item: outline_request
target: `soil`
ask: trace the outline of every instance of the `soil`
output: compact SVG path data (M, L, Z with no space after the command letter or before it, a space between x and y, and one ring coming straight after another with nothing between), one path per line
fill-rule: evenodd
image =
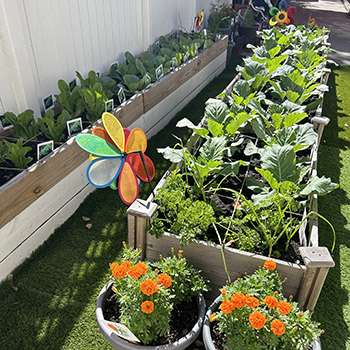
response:
M169 322L170 327L165 337L160 338L147 345L152 346L167 344L172 343L178 340L187 334L194 326L198 319L198 309L197 305L196 298L194 298L189 302L183 302L177 305L174 305ZM109 321L115 322L119 322L120 313L119 310L119 306L115 298L114 293L106 299L104 311L104 318Z

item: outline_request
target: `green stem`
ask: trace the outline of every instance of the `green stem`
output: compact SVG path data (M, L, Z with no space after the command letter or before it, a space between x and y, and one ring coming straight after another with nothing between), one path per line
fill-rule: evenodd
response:
M224 267L224 269L228 278L228 282L231 283L231 279L228 270L224 253L224 249L220 235L216 226L214 222L213 224L214 228L218 237L218 241L219 239L221 253Z

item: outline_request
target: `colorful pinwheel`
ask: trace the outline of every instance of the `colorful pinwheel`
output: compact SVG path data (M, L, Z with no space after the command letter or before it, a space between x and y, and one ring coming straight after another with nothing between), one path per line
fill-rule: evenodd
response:
M294 7L289 7L288 2L285 0L281 0L279 3L278 8L273 6L270 10L270 15L272 16L269 22L271 26L275 25L279 26L279 27L283 25L294 24L294 18L292 15L296 12L296 8Z
M104 128L100 127L94 127L92 134L78 134L76 138L77 144L83 149L91 154L90 157L91 162L87 169L87 178L92 185L99 188L103 188L109 186L114 189L118 188L120 197L125 204L130 205L137 199L139 191L139 185L138 178L145 182L149 182L154 178L155 170L152 160L144 154L147 147L147 139L145 134L141 129L136 128L131 131L122 127L118 119L109 113L103 113L102 118Z

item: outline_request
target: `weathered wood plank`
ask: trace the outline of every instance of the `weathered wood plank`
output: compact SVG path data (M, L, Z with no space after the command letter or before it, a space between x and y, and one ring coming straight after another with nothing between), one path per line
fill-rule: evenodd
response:
M119 120L124 127L128 127L142 116L144 112L144 98L143 93L137 93L121 105L115 110L114 114Z
M94 187L88 184L84 173L88 162L84 163L52 188L41 196L31 205L25 209L12 220L0 229L0 281L22 262L52 234L56 228L62 224L72 215L89 193L93 191Z
M152 109L156 105L174 91L196 74L214 59L226 50L227 50L228 37L224 37L224 38L202 53L188 62L176 68L175 71L167 75L158 82L153 84L151 88L145 90L144 95L144 111L145 113Z
M213 285L219 287L224 285L228 279L224 269L221 253L219 245L198 241L190 244L184 248L180 246L178 238L174 234L167 233L158 239L151 235L147 235L146 242L146 255L147 259L154 260L158 259L160 254L165 256L170 255L172 246L175 250L184 249L183 254L189 262L195 267L201 270L204 276L210 280ZM250 274L265 263L269 258L251 253L246 252L230 248L225 248L225 255L227 267L232 281L239 277L241 277L246 273ZM304 274L305 266L290 263L277 259L273 259L277 264L277 269L281 276L289 278L283 284L284 293L287 297L296 295ZM218 289L214 293L218 295Z

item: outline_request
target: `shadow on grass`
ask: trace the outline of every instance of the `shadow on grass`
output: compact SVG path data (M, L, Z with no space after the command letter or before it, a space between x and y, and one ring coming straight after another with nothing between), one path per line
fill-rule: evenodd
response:
M344 312L344 308L349 302L347 288L343 285L341 273L344 268L341 264L340 249L341 245L349 246L349 239L350 232L346 225L348 224L346 218L342 212L342 206L350 204L347 194L341 187L324 197L319 197L319 210L320 214L325 216L333 225L337 234L335 250L332 255L336 265L329 272L314 313L314 319L321 323L321 327L325 330L325 334L321 336L322 349L329 350L343 350L347 349L347 342L350 335ZM320 147L319 154L319 164L318 168L319 176L323 175L331 177L332 180L339 183L339 170L341 166L340 150L332 147ZM328 225L319 220L320 246L326 246L331 249L333 237Z
M6 281L0 284L0 349L105 349L111 347L99 332L95 319L95 303L99 292L110 276L108 264L117 259L121 251L122 241L127 239L127 224L126 207L120 200L117 192L107 189L98 189L89 196L67 222L60 227L40 248L15 271L13 281ZM176 140L171 134L187 138L190 130L175 128L177 121L186 117L195 123L199 122L203 114L206 100L219 94L232 79L235 73L234 68L241 58L233 56L227 69L217 78L200 92L198 96L176 116L166 128L149 141L147 153L156 165L155 183L159 180L169 165L155 149L175 144ZM149 186L142 186L141 193L144 198L149 194ZM81 216L90 217L91 229L85 227L86 223ZM18 287L18 291L13 290L12 286Z

